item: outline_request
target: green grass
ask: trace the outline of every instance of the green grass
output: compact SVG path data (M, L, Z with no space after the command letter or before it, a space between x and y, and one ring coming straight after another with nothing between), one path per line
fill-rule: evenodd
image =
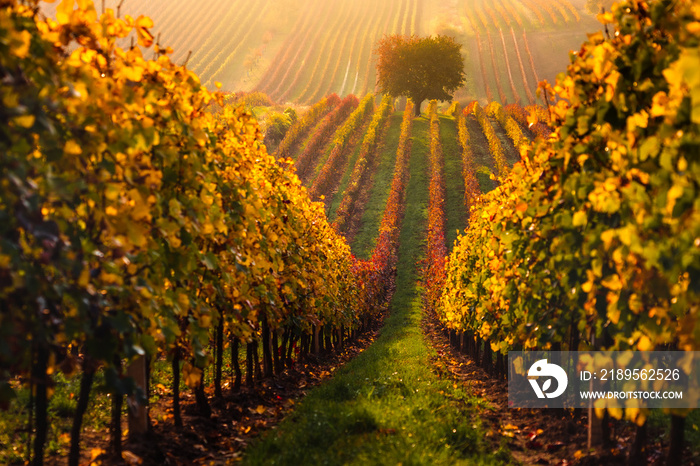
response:
M397 285L391 304L390 313L378 338L373 345L338 371L335 377L311 392L279 427L251 445L243 461L248 464L501 464L508 458L490 455L475 406L478 402L460 388L454 388L452 381L441 379L431 371L430 358L435 352L425 341L420 328L421 313L421 290L416 264L423 256L428 198L428 122L424 117L414 121L413 151L410 163L411 176L407 191L405 217L401 228Z
M303 153L306 147L314 136L321 126L325 118L329 114L327 114L320 118L317 122L309 131L298 146L294 152L289 154L289 157L293 159L293 160L297 160L299 156ZM332 108L329 113L333 111Z
M458 142L458 133L455 117L440 115L440 136L444 157L445 193L445 214L446 222L445 226L446 242L449 253L458 235L458 230L463 231L466 226L467 217L464 202L464 195L465 189L462 171L461 151Z
M353 253L360 258L368 258L375 245L381 220L389 194L394 171L402 118L402 112L397 112L390 116L389 128L386 135L382 149L378 155L378 165L372 178L369 198L364 210L359 231L355 236L351 245Z
M46 456L57 455L67 455L70 443L70 431L77 404L80 382L80 373L68 377L60 372L56 372L53 378L55 389L50 399L47 414L51 424L48 433L45 449ZM13 400L8 411L0 411L0 464L23 464L27 457L27 435L26 428L28 424L29 408L29 388L16 386L17 398ZM103 374L101 370L96 374L87 412L83 419L83 433L87 430L96 431L106 429L110 419L111 407L111 400L106 393ZM126 403L124 403L124 413L126 413Z
M317 160L312 168L312 170L305 185L310 188L313 184L329 157L333 146L333 142L332 137L322 148L322 152L320 157Z
M700 409L689 410L686 418L684 432L684 436L685 444L690 447L691 455L696 460L700 455ZM664 436L668 437L671 429L670 415L665 410L657 409L650 409L647 423L651 429L657 429L663 432Z
M482 165L477 168L476 176L481 192L485 194L497 187L497 182L492 178L493 174L489 168Z

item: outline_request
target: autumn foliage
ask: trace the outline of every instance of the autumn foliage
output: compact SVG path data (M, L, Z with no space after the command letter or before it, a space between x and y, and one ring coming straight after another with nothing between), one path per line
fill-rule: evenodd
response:
M265 372L285 365L278 360L277 335L284 335L289 348L298 339L307 350L321 328L342 340L344 329L354 329L383 303L383 296L361 283L376 284L372 269L354 261L346 241L328 224L321 204L312 202L294 172L266 152L257 123L246 109L224 106L223 96L203 89L196 75L168 59L170 51L153 44L148 17L118 19L110 8L99 16L90 2L61 2L56 20L43 20L32 7L12 1L0 5L0 43L2 111L0 150L0 336L0 403L5 409L15 395L15 380L23 380L33 388L36 426L34 456L40 463L48 429L47 403L57 366L67 374L80 370L83 384L76 411L70 462L77 465L80 427L96 370L101 367L114 401L113 445L118 453L121 437L119 418L123 396L139 393L125 369L135 358L160 356L173 362L176 423L178 419L178 377L197 392L197 408L206 416L207 400L202 387L204 367L215 364L220 375L221 361L212 357L211 340L216 333L219 356L224 335L232 348L247 344L250 355L262 343ZM329 129L342 122L358 104L355 97L345 99L327 121ZM119 40L135 31L139 47L121 48ZM213 103L224 109L216 114L206 111ZM318 108L308 120L314 120L324 111Z
M547 138L551 133L551 128L547 124L549 117L546 109L536 106L532 106L524 107L516 105L506 105L503 110L520 125L524 128L528 128L536 137Z
M313 169L321 155L322 150L332 139L335 132L343 123L355 109L359 104L359 100L353 95L348 95L331 111L319 122L305 146L302 152L296 157L294 166L299 177L305 182L311 177Z
M472 206L476 206L480 193L480 189L478 181L476 177L476 164L474 159L474 155L471 138L466 123L466 115L457 107L456 112L459 144L462 152L462 176L464 180L465 189L464 198L464 202L467 213L471 211Z
M291 156L302 142L305 137L319 121L323 117L340 103L340 98L335 94L331 94L315 104L300 118L292 125L277 149L275 156L280 159L284 159Z
M490 102L484 110L490 116L498 122L504 130L518 152L523 151L529 143L528 139L526 138L517 122L506 112L501 104L494 102Z
M505 157L505 152L501 143L484 109L475 101L465 108L464 112L473 114L477 120L489 144L489 150L493 158L498 174L498 178L506 177L510 171L510 168Z
M394 279L398 257L398 239L400 231L400 226L405 208L405 192L409 175L409 165L411 153L411 137L413 103L409 100L404 111L393 177L390 192L380 225L379 235L371 256L370 261L376 269L375 279L383 289L384 296L391 290Z
M445 279L445 261L447 254L445 234L445 198L444 157L440 140L439 121L437 113L437 101L433 100L429 103L428 112L430 120L430 152L429 161L430 169L427 242L426 256L424 260L423 271L425 291L424 300L427 310L432 312L438 304Z
M330 145L330 154L313 183L309 191L309 195L315 200L322 196L328 195L334 181L337 181L340 175L339 171L343 166L348 154L347 153L351 138L362 126L371 114L374 107L374 94L367 94L339 129L334 133L332 141Z
M612 32L592 34L573 58L568 70L547 93L557 99L549 102L554 130L548 139L538 139L508 177L471 210L470 225L448 260L448 276L442 299L442 320L451 328L466 332L471 339L482 338L492 350L504 354L509 350L534 348L648 350L660 348L697 352L700 339L700 267L700 165L697 158L700 135L698 38L699 11L693 1L659 1L651 3L634 0L613 7L613 11L599 17ZM642 425L646 413L628 406L623 415ZM624 412L618 408L609 412L618 419Z
M378 108L376 109L366 133L363 139L358 158L353 168L348 185L343 193L341 202L336 212L336 218L333 225L338 231L343 231L351 216L361 188L362 181L365 180L368 174L368 167L375 159L377 146L381 135L382 126L384 125L393 109L392 100L391 96L384 96Z

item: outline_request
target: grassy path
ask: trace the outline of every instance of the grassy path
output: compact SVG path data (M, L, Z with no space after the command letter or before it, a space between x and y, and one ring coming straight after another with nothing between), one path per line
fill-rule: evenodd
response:
M498 462L496 457L490 455L474 404L479 402L468 396L461 387L438 377L431 369L431 357L435 352L424 339L420 326L421 315L421 291L416 263L421 259L424 244L428 195L428 122L424 117L413 122L413 149L410 164L411 176L407 189L406 207L400 238L397 288L391 303L391 311L379 336L373 345L338 371L335 377L309 393L296 409L279 427L251 446L243 460L248 464L489 464Z
M361 226L351 245L353 253L360 258L368 258L376 243L379 228L389 195L396 159L396 153L399 141L402 112L396 112L389 117L390 125L381 151L378 155L378 165L372 177L369 198L362 215Z
M476 176L479 182L481 192L486 193L497 187L497 182L491 179L490 175L496 171L494 161L491 155L488 142L482 131L480 126L474 115L471 114L466 116L466 123L474 156L474 161L476 168Z
M457 231L463 231L466 225L467 219L466 210L464 204L464 197L465 187L462 169L461 151L458 141L458 135L456 119L450 116L440 115L440 137L444 156L445 182L445 236L448 253L452 250L453 244L458 235Z
M505 153L506 159L508 163L511 167L520 160L519 152L515 147L512 140L508 137L504 129L501 125L495 118L489 117L489 120L493 128L495 133L500 141Z

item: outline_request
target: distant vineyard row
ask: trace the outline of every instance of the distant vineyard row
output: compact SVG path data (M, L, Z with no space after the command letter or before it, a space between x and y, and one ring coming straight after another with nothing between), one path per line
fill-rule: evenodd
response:
M341 2L337 4L319 0L297 3L289 1L273 2L269 0L250 1L182 0L177 2L124 0L105 0L105 7L117 9L122 17L145 15L154 19L153 33L156 39L172 48L172 60L177 63L186 63L211 90L218 81L227 92L262 90L275 101L311 105L330 93L363 95L376 91L375 61L372 50L378 39L387 34L429 34L442 33L456 35L467 51L467 74L474 77L472 84L458 93L458 100L498 101L502 103L535 104L535 86L542 77L553 81L554 69L561 69L566 62L569 49L574 48L584 37L584 33L600 27L591 17L568 2L546 2L542 0L499 0L495 2L459 2L449 11L443 4L436 9L431 0L390 0L376 5L369 2ZM427 16L426 11L451 16L451 29L442 30L441 19ZM42 3L42 11L54 18L58 3ZM129 46L129 38L122 41L124 48ZM571 31L582 31L572 38Z

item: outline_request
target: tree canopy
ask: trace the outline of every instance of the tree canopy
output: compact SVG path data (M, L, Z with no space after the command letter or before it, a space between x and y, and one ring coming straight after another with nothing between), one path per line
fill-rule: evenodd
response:
M455 42L453 38L447 36L425 37L397 35L390 35L382 38L377 44L375 52L378 56L377 71L378 85L382 91L394 97L403 96L410 97L415 104L416 115L420 115L420 103L426 99L451 100L452 94L465 83L464 64L460 49L461 45Z

